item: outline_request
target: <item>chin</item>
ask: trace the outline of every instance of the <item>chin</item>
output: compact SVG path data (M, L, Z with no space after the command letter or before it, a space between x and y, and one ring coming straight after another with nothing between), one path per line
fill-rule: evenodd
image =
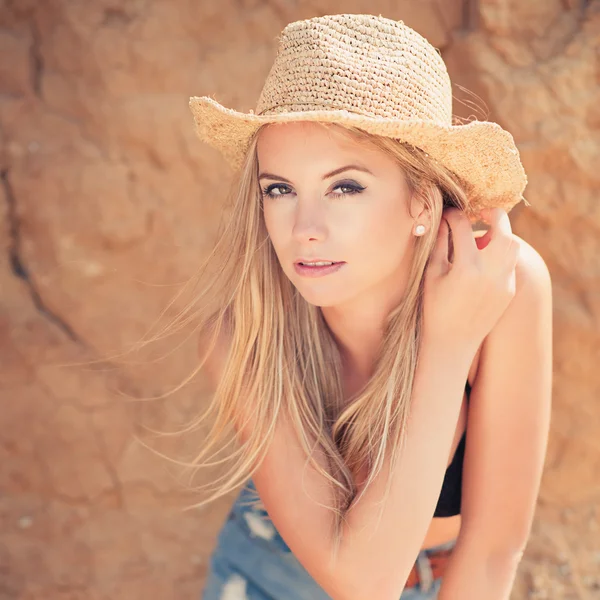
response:
M320 293L313 290L308 291L295 287L307 303L317 307L331 307L339 305L347 300L348 294L336 293L329 292L325 293Z

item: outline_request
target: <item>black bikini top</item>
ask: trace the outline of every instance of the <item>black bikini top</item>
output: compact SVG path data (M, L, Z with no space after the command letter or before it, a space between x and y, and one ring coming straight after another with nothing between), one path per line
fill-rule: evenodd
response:
M446 471L442 487L436 508L433 517L447 517L459 515L461 511L462 474L466 439L466 429L456 449L452 462L451 462ZM471 386L467 381L466 388L467 404L470 398Z

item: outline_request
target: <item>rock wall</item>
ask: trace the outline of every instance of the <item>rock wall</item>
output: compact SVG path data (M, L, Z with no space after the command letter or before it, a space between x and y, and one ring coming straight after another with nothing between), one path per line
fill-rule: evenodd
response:
M515 586L515 598L600 598L598 529L600 428L598 408L600 343L600 206L593 195L598 188L598 49L600 3L569 0L500 0L462 1L289 2L284 0L204 2L140 0L80 2L73 0L6 0L0 3L0 330L0 464L0 596L8 598L198 598L212 544L228 508L227 499L200 511L181 511L193 501L171 467L139 442L151 430L176 430L200 410L205 392L200 378L173 396L155 401L193 369L195 356L193 339L165 340L158 354L125 369L104 358L143 337L210 248L230 175L221 157L195 139L187 103L190 95L212 95L225 104L245 111L253 107L274 55L276 34L290 21L335 12L369 12L403 20L441 49L455 83L474 91L486 103L489 117L513 132L531 180L525 194L533 207L511 212L514 230L541 251L553 274L555 310L555 392L551 442L534 531ZM190 458L198 441L174 438L154 438L151 444L172 456ZM456 112L467 117L473 110L457 103ZM83 367L59 366L100 359ZM202 473L193 484L211 479ZM457 98L470 99L457 88Z
M528 2L483 1L475 30L457 40L446 57L450 68L459 73L468 73L472 86L492 110L492 118L510 130L516 139L529 180L525 195L533 207L520 206L510 214L514 230L536 248L546 260L553 278L555 362L552 431L534 531L521 572L517 597L554 598L600 598L600 489L598 485L600 470L600 410L597 403L600 396L600 266L600 206L598 202L600 145L599 88L600 2L562 2L558 0L532 0Z

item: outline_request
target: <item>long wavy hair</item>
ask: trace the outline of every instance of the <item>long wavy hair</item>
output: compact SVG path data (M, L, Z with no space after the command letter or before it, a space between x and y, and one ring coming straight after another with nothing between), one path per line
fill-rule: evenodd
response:
M404 442L421 332L423 278L435 241L444 206L468 207L465 184L421 150L395 139L372 135L359 129L335 124L321 124L327 127L342 127L345 133L362 144L371 144L394 158L405 174L412 197L420 198L431 215L431 226L424 236L414 239L414 254L404 298L387 316L382 343L375 362L374 375L351 399L343 398L340 351L319 307L310 304L301 296L283 272L268 235L263 217L256 148L259 131L252 138L245 161L235 177L227 203L229 217L222 222L213 251L204 263L197 298L171 324L176 328L193 319L203 339L210 340L194 374L199 372L225 330L230 344L217 388L212 395L206 411L187 428L196 428L208 418L209 427L205 442L190 466L208 466L211 453L228 435L234 422L243 422L246 411L251 410L254 425L248 438L227 456L230 468L214 481L210 497L192 506L196 508L220 497L246 482L260 465L271 442L279 418L286 414L308 459L332 486L333 556L337 555L346 515L379 474L388 455L392 472ZM367 478L359 495L355 480L358 469L366 468ZM316 447L325 457L329 468L324 470L312 456ZM390 476L384 499L389 495Z

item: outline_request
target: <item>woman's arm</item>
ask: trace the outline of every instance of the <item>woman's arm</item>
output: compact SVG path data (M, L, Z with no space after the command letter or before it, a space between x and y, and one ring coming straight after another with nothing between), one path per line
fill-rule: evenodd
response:
M385 466L358 504L350 511L336 565L330 569L331 541L327 533L331 530L332 513L321 505L332 505L332 499L327 480L308 463L291 425L283 417L279 423L265 459L252 477L263 503L276 528L301 563L326 592L336 600L397 599L400 595L431 521L440 492L453 441L469 369L477 348L444 343L442 338L423 340L419 365L416 370L406 443L393 472L390 495L378 524L379 505L389 471L389 455L385 461ZM239 429L243 440L253 426L251 420L245 429ZM323 458L318 456L319 464L326 468Z
M469 369L474 355L474 349L425 338L422 343L419 365L415 373L409 431L404 451L398 461L391 495L379 526L375 523L377 511L376 502L381 498L389 463L388 456L383 470L350 515L336 568L331 571L329 562L332 544L327 534L331 530L332 513L321 505L331 506L332 500L327 481L307 460L290 422L282 415L279 419L265 459L252 477L262 501L275 526L301 563L327 593L337 600L398 598L418 553L432 518L439 495L455 432ZM228 340L224 334L207 359L203 370L212 388L216 390L227 354ZM245 425L235 423L240 439L245 442L254 426L251 412ZM206 339L199 338L199 355L203 358L209 346ZM327 463L318 451L314 457L323 469L328 470Z
M472 600L483 598L490 600L508 600L520 560L530 534L546 453L550 421L552 385L552 292L550 275L542 257L527 243L520 239L521 253L516 269L516 296L484 342L480 361L471 396L463 477L461 532L442 583L439 600Z

